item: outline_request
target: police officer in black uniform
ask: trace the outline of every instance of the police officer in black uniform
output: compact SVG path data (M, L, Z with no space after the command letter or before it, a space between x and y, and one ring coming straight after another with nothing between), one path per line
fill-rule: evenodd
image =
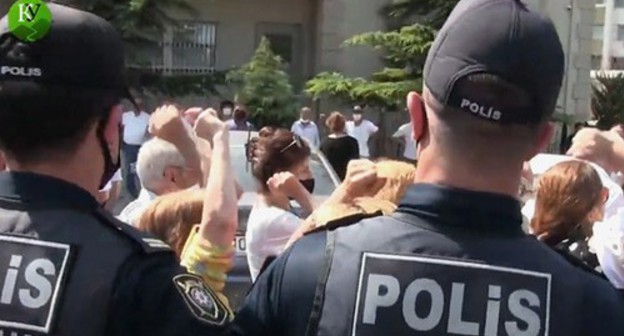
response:
M0 149L6 158L9 171L0 175L0 335L61 335L66 336L129 335L215 335L232 318L226 308L200 278L187 274L179 265L173 252L163 242L139 232L104 212L94 197L119 166L119 135L121 112L120 100L128 93L124 88L124 58L121 38L110 24L95 15L56 4L47 4L52 16L51 28L46 36L34 42L22 42L9 30L7 16L0 21Z
M428 56L425 68L423 101L413 92L408 97L409 109L420 151L416 184L409 188L396 213L390 216L365 219L353 225L307 235L271 264L258 279L232 324L231 333L238 335L500 335L624 335L624 312L620 296L606 280L571 265L558 254L523 232L520 206L517 199L522 165L548 143L553 132L547 121L554 111L564 72L564 56L558 35L551 21L525 6L520 0L461 0L437 36Z

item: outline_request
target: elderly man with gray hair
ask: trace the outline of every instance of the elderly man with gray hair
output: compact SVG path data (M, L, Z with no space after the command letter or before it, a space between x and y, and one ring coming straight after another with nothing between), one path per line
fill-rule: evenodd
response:
M153 138L143 144L139 152L137 162L137 174L141 182L141 189L138 198L127 205L122 211L119 216L121 220L134 225L135 220L139 217L145 208L158 196L189 188L198 184L200 175L195 170L187 166L185 158L175 145L165 140L158 138Z
M161 134L144 143L138 154L137 163L137 174L141 182L141 190L137 199L131 202L123 209L118 218L133 226L144 210L156 197L193 187L199 187L202 180L203 172L209 164L207 161L210 153L209 146L203 141L194 137L189 129L181 129L171 134ZM158 120L151 120L149 124L158 123Z

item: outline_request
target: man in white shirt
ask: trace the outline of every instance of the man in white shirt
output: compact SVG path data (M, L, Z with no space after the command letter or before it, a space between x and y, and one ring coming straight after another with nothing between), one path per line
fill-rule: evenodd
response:
M138 98L136 102L139 109L123 113L122 118L123 137L122 150L122 171L124 178L124 183L127 191L133 198L137 198L139 191L135 166L140 147L144 143L148 136L149 114L143 111L142 101Z
M370 158L370 152L368 142L371 136L378 132L379 128L370 121L363 118L362 113L362 108L359 106L354 107L352 118L354 120L346 122L346 128L348 135L354 138L358 141L360 156L360 158Z
M403 156L405 160L412 163L416 163L417 159L417 144L413 137L413 130L412 123L410 122L400 126L397 130L391 137L401 143L404 147Z
M300 112L300 119L292 124L291 131L302 138L307 140L309 144L315 148L320 148L320 142L319 131L317 126L314 121L311 120L312 116L312 110L308 107L303 107Z

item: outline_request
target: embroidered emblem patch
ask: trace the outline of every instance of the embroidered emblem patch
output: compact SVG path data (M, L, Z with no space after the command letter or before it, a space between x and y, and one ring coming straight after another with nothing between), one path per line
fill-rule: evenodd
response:
M231 316L230 310L226 306L199 276L188 274L181 274L173 277L173 282L183 298L186 304L196 318L212 325L221 326L230 320Z

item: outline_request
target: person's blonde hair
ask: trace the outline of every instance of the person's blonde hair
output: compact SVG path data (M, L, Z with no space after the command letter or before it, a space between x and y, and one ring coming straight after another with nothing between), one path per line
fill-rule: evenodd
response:
M185 190L164 195L157 198L150 204L142 214L138 221L138 228L143 231L148 232L160 239L172 247L178 257L180 256L190 232L194 225L200 223L202 215L204 194L203 190Z
M403 196L410 185L414 183L416 172L416 166L410 163L400 161L383 159L376 162L377 173L378 177L385 180L383 187L372 197L384 200L397 204Z
M376 161L377 174L380 181L383 181L383 185L373 196L365 197L357 197L351 203L325 204L313 212L312 219L316 227L324 225L331 221L358 214L368 215L376 213L387 215L395 211L400 200L403 196L407 188L414 182L416 170L415 166L408 163L392 160L384 160Z
M573 160L560 163L547 170L539 179L537 189L535 204L535 214L530 224L533 234L548 245L556 245L570 236L578 227L587 223L589 214L604 201L602 192L603 186L599 176L593 167L585 162Z
M330 116L326 119L325 124L330 131L330 132L335 133L345 132L346 119L342 113L337 111L335 111L330 114Z

